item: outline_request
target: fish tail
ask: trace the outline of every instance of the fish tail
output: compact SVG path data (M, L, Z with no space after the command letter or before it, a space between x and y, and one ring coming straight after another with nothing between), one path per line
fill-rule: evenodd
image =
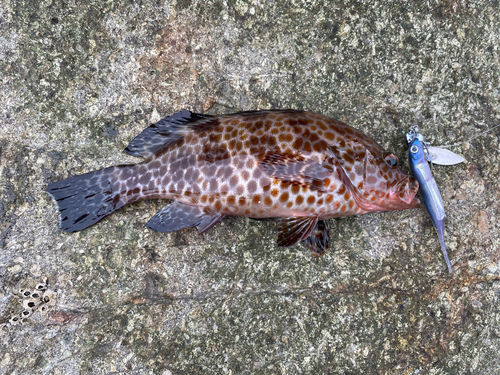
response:
M125 205L137 200L137 191L127 189L124 181L134 175L134 165L120 165L72 177L49 184L46 190L53 199L59 212L59 227L66 232L74 232L82 230L92 225Z

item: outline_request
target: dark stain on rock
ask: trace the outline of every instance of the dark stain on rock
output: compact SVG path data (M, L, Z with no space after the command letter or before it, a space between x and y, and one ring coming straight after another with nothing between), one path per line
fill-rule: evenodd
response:
M143 280L144 284L144 288L143 295L145 298L154 299L159 297L162 293L162 286L164 283L164 277L156 273L150 272L145 275Z

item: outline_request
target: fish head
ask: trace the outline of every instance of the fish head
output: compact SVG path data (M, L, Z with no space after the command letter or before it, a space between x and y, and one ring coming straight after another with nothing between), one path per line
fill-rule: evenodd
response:
M367 149L364 157L362 168L363 172L361 182L353 187L358 190L357 197L357 202L360 207L367 211L382 211L401 210L420 207L420 201L415 197L418 191L419 187L418 181L413 177L402 171L399 166L399 159L395 154L381 150Z
M418 180L401 170L398 157L394 154L386 151L373 140L359 132L354 132L354 136L347 136L341 146L335 145L331 147L338 163L339 163L343 182L348 187L358 206L365 212L401 210L420 207L420 201L415 197L419 188Z

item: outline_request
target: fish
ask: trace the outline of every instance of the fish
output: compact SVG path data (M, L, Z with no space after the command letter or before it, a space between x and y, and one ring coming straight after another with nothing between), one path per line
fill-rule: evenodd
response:
M124 151L128 154L145 159L137 164L117 165L50 183L46 190L52 197L59 212L59 226L65 232L75 232L87 228L124 206L147 199L166 199L174 201L161 209L147 222L146 227L156 231L166 233L194 227L201 235L229 215L276 221L278 234L277 245L287 247L302 242L310 248L314 256L322 256L329 247L328 219L372 212L411 209L421 206L416 196L419 182L399 168L397 156L387 151L366 135L344 123L318 114L296 110L275 110L251 111L220 115L198 114L185 110L166 117L150 126L132 140Z
M418 133L418 129L415 125L406 136L409 147L409 162L411 173L418 181L421 198L435 228L439 239L440 244L448 269L449 273L452 273L452 268L448 256L444 240L444 222L445 216L444 205L438 187L430 169L428 159L426 155L426 145L425 140L422 135Z

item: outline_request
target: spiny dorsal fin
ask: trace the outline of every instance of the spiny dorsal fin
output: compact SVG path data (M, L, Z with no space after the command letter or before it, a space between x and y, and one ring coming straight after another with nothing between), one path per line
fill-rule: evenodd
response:
M145 129L131 141L124 151L129 154L135 156L147 158L159 150L169 145L182 137L185 133L186 129L192 126L196 126L196 123L204 119L210 118L212 116L193 113L189 111L185 110L183 111L174 113L173 115L166 117Z
M291 246L302 240L306 239L309 236L316 226L318 219L316 216L305 216L301 217L281 218L277 219L278 225L278 246L282 246L286 247Z

